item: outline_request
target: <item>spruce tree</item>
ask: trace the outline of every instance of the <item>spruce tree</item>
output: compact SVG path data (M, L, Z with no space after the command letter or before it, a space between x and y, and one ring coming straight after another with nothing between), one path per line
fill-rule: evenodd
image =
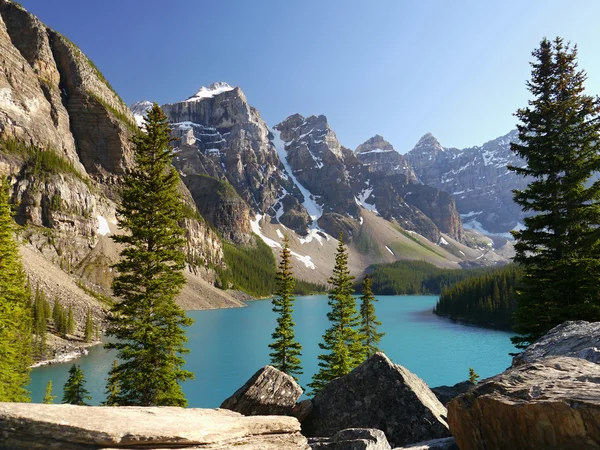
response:
M120 390L118 381L117 377L118 371L118 363L114 359L112 367L109 373L109 377L107 379L106 391L105 392L106 396L106 400L102 404L105 406L119 406L119 400Z
M69 371L69 377L64 386L64 393L62 401L63 404L84 405L88 405L86 401L92 400L84 386L86 382L82 369L77 365L73 364Z
M118 224L126 233L112 238L125 246L120 261L114 266L118 273L112 285L114 295L121 300L112 307L107 334L117 339L105 346L118 350L119 363L114 373L119 392L116 400L119 405L162 406L186 406L187 402L179 384L193 377L192 373L183 369L185 361L181 355L189 352L183 345L187 341L183 327L193 323L174 301L185 282L183 274L185 259L183 249L185 242L183 229L179 225L182 215L182 200L178 190L179 178L172 164L173 150L170 144L168 119L155 103L145 119L145 133L137 134L132 140L135 146L135 167L127 172L123 179L121 206L117 209Z
M376 316L374 302L377 301L372 291L372 279L367 275L364 279L362 285L362 292L360 308L361 322L359 332L360 332L366 359L379 351L378 344L385 333L378 331L378 327L382 325Z
M33 315L30 303L31 296L27 286L27 279L23 270L17 244L14 239L14 232L15 228L9 203L9 184L6 178L0 177L0 402L20 402L29 401L29 393L24 387L28 385L32 353Z
M49 380L46 387L45 391L45 395L43 399L43 403L46 404L53 404L56 397L52 395L52 382L53 381Z
M533 97L528 106L517 111L519 138L520 142L511 143L511 150L526 161L525 167L508 167L518 174L529 177L529 185L523 190L514 192L514 200L523 210L535 214L524 219L524 230L514 231L516 256L514 260L524 268L523 284L518 293L514 330L521 335L512 339L521 348L532 342L550 329L566 320L600 321L600 237L597 230L600 219L600 181L590 183L592 173L600 171L600 99L584 94L585 73L577 69L577 48L564 43L560 37L551 42L545 38L533 53L532 76L527 85Z
M68 313L67 326L67 330L68 334L74 334L75 330L75 324L73 312L72 305L69 305Z
M365 351L362 345L361 337L357 329L360 324L360 320L356 308L356 301L353 295L354 290L353 285L354 277L350 275L348 268L348 254L343 239L344 234L340 233L333 275L328 281L333 287L328 296L328 304L332 309L326 314L332 326L323 334L323 342L319 342L319 347L327 352L318 356L320 370L314 376L309 386L314 394L318 393L328 382L349 372L363 361Z
M295 339L294 329L295 325L292 316L295 298L293 294L295 283L291 268L291 256L288 236L286 235L283 241L283 247L281 253L281 259L276 277L277 289L272 300L273 310L278 316L276 329L272 335L273 342L268 346L273 350L270 354L271 361L271 365L285 373L292 376L298 382L296 375L302 374L301 362L299 358L302 347Z
M88 309L86 316L86 320L84 332L84 341L88 343L91 342L94 338L94 326L91 311Z

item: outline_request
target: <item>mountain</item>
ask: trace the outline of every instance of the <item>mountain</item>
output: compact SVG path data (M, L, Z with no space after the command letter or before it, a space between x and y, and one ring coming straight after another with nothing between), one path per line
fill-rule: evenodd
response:
M24 266L33 287L39 286L52 300L56 295L65 306L73 306L78 323L83 324L87 309L91 308L97 318L107 306L97 299L111 292L112 266L118 258L119 249L110 238L111 234L120 232L116 225L116 204L118 196L115 184L134 159L129 138L139 131L133 114L93 63L77 46L59 33L49 28L15 2L0 0L0 143L0 176L8 176L12 187L11 200L15 205L15 220L21 225L20 236ZM223 265L223 251L220 239L205 221L199 218L191 195L182 183L181 190L189 212L184 222L187 238L186 251L189 263L186 278L196 289L182 294L178 300L188 308L205 307L238 303L219 292L203 279L215 277L211 267Z
M508 236L511 229L521 226L524 216L520 207L512 201L512 189L522 189L527 185L527 180L513 172L507 170L507 165L523 166L524 162L510 150L510 142L518 139L518 132L514 130L506 135L477 146L461 150L454 148L445 148L430 134L426 134L406 156L419 181L451 194L455 199L457 207L466 226L488 234Z

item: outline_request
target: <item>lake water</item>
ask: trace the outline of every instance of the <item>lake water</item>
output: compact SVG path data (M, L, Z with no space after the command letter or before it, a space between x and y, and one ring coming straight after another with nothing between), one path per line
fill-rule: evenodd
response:
M471 366L483 378L494 375L506 369L511 363L510 353L516 350L510 342L510 333L464 325L436 316L431 312L438 296L377 296L376 311L386 334L382 340L380 347L394 363L401 364L423 379L432 387L444 384L450 385L466 379ZM247 308L240 308L189 312L195 323L188 331L190 353L187 357L187 369L195 372L195 380L184 382L183 387L190 407L216 407L242 385L256 370L269 363L269 345L276 321L269 300L250 301ZM297 297L295 308L296 337L303 347L302 357L304 373L300 378L300 385L305 387L317 369L318 344L329 323L325 315L329 309L326 296ZM105 380L116 354L96 345L88 355L75 361L83 370L94 405L104 400ZM62 398L62 388L68 377L68 370L74 362L38 367L32 371L31 393L33 402L41 402L47 381L52 380L57 404Z

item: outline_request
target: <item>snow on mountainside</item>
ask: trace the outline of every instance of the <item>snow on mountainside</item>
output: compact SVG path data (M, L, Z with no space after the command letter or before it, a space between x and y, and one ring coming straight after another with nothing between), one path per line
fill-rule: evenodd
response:
M130 108L134 116L136 122L138 126L142 127L144 118L149 110L153 107L153 102L147 101L140 101L131 105Z
M197 93L185 100L187 102L192 102L197 101L208 98L211 98L222 93L230 91L234 89L234 87L231 87L228 83L224 82L216 82L207 87L203 86L199 89Z
M528 181L507 169L507 165L523 166L524 162L510 150L510 143L519 137L515 129L506 135L477 146L461 150L454 148L445 148L430 134L425 135L407 155L409 161L421 182L438 188L453 195L458 209L463 219L465 228L471 228L490 235L510 237L509 231L523 222L524 215L520 207L512 201L512 189L523 189Z

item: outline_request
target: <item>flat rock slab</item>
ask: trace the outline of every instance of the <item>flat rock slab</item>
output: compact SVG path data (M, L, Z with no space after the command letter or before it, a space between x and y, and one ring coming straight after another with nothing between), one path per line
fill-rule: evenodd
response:
M409 445L404 447L393 449L394 450L455 450L459 450L455 442L454 438L446 438L431 440L414 444Z
M528 449L600 449L600 365L581 359L568 357L554 357L512 368L499 375L485 380L465 394L458 397L448 405L448 419L451 431L460 450L499 449L513 450Z
M584 359L596 363L600 363L600 322L574 321L568 321L555 327L535 342L529 346L524 351L513 358L513 367L532 362L544 358L555 356L569 356Z
M292 415L297 401L303 393L302 389L292 377L271 366L265 366L257 371L247 382L230 397L223 402L220 407L246 415Z
M372 428L383 431L392 447L438 438L449 437L450 433L445 418L447 411L431 391L425 382L402 366L394 364L382 353L377 353L345 376L330 381L314 398L312 411L302 423L303 433L308 436L321 437L331 437L339 431L349 428Z
M330 438L318 438L309 440L309 444L312 450L392 450L382 430L372 429L350 428L340 431Z
M118 448L136 448L153 449L186 448L221 449L232 448L248 450L269 449L308 449L307 441L300 433L300 424L296 418L280 416L260 416L246 417L231 411L219 409L188 409L172 407L95 407L14 403L0 403L0 448L19 449L57 449L66 450Z

